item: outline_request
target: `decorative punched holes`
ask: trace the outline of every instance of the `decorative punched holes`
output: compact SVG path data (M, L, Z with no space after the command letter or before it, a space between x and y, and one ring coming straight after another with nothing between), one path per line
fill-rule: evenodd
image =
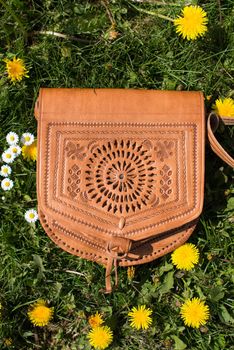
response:
M172 192L171 186L172 182L171 178L172 174L172 171L169 166L165 164L160 172L161 177L160 184L160 192L163 199L165 200L169 197Z
M131 140L116 140L111 142L107 142L100 145L93 145L91 154L87 161L85 173L86 189L89 200L94 201L96 205L100 206L109 212L120 214L134 212L141 209L153 200L154 195L154 190L156 182L156 167L150 151L143 145Z
M69 173L67 190L69 194L72 198L75 198L78 194L80 191L80 186L79 188L80 181L80 177L81 171L78 165L74 164L69 170L68 173Z

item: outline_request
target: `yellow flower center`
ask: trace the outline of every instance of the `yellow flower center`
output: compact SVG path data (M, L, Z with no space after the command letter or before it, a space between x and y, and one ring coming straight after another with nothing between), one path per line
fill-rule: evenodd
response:
M12 157L11 154L7 153L9 154L6 154L6 158L10 159Z
M35 161L37 158L37 141L35 140L32 144L28 146L24 145L22 148L22 152L23 158L29 160L27 161L31 160Z
M30 136L26 136L25 139L25 141L28 141L26 142L30 141Z
M9 79L14 83L16 81L21 81L24 76L27 77L28 77L27 72L28 72L25 67L24 63L22 59L16 59L16 57L14 57L13 60L5 59L6 67Z
M8 182L5 182L5 186L8 187L10 186L10 182L6 181Z
M89 341L92 346L96 349L104 349L108 347L112 341L113 337L113 333L112 332L108 326L99 326L101 327L96 327L91 330L88 335Z
M131 324L131 326L137 329L144 328L142 329L147 329L151 324L152 323L152 319L150 315L152 314L152 310L148 308L146 308L143 304L142 306L138 306L138 308L133 307L132 311L127 314L130 316Z
M8 169L6 168L4 168L3 171L3 173L7 174L8 173Z
M30 311L29 310L28 315L33 324L37 326L43 326L47 325L51 318L53 313L53 309L50 308L39 302L38 302L34 308Z
M16 62L18 61L14 61L10 63L9 64L9 71L11 75L18 76L23 74L24 70L21 64L22 63Z
M12 136L10 136L10 140L13 141L15 140L15 138L12 134Z
M29 214L30 219L32 219L36 216L32 213Z

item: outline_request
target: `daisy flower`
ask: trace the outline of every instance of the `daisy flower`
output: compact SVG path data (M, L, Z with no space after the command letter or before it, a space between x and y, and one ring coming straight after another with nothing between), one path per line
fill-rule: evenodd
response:
M180 314L185 324L186 325L195 328L199 328L199 326L204 325L206 324L209 317L209 309L207 305L205 305L203 301L198 298L192 298L194 299L189 299L185 301L185 302L181 307Z
M97 327L99 327L104 322L101 314L97 312L95 313L97 314L91 315L88 319L88 321L89 323L92 328Z
M221 99L221 98L216 100L214 106L213 104L213 108L215 111L219 116L228 117L234 117L234 100L231 98L227 98Z
M33 325L42 327L47 325L51 319L53 315L53 308L51 308L46 306L46 302L43 300L39 300L31 306L27 314L30 320L33 324Z
M24 61L21 59L14 57L12 60L6 59L4 61L6 64L6 69L8 74L8 78L14 83L17 81L21 81L23 77L28 77L27 72L28 74L28 72L24 64Z
M6 137L6 140L9 145L13 145L17 144L19 140L19 136L14 132L9 132Z
M30 223L33 223L37 221L38 220L38 216L37 211L33 209L30 209L26 211L24 217L25 215L25 220Z
M36 161L37 159L37 142L36 140L29 146L24 145L22 148L22 152L23 158L29 161L32 160L32 161Z
M147 309L145 305L140 305L142 306L134 307L133 306L132 311L129 312L128 315L130 318L131 323L131 327L138 329L138 330L142 328L142 329L146 329L150 326L152 322L152 318L150 315L152 314L152 310L148 308Z
M2 157L3 162L7 163L11 163L13 162L15 158L15 154L12 153L9 148L3 152Z
M1 166L0 173L1 176L6 177L10 175L12 171L11 167L7 165L6 166L5 164Z
M173 252L171 256L172 262L178 269L183 269L188 271L195 267L193 266L198 263L199 257L199 252L197 248L194 244L188 243L186 243L178 248Z
M23 133L22 138L21 136L21 141L23 144L23 145L27 146L31 145L34 141L34 135L30 133L26 132L28 133Z
M15 156L16 157L21 154L21 147L18 145L12 145L9 147L9 151L13 153Z
M183 10L182 11L183 16L181 16L174 20L174 24L176 27L176 32L184 38L184 39L193 40L197 39L197 37L204 35L207 30L207 25L208 21L206 12L200 7L198 6L189 5L191 6L185 6Z
M6 191L10 190L13 186L14 184L12 180L8 178L6 178L1 181L1 186L4 191Z
M109 327L107 326L98 326L98 327L91 328L93 329L88 333L88 338L91 345L92 346L96 349L101 349L99 350L105 349L110 345L113 339L113 333Z

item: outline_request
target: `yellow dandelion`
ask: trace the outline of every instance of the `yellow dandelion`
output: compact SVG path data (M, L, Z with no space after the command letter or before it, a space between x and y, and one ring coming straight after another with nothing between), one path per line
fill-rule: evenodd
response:
M90 325L92 328L97 327L98 327L102 324L103 324L104 321L101 314L97 312L96 313L95 315L91 315L88 319L88 321Z
M47 325L51 319L53 315L53 308L50 308L46 306L46 302L43 300L38 300L30 309L28 312L28 316L30 320L34 325L42 327Z
M127 269L127 276L129 281L132 281L135 275L135 267L133 266L129 266Z
M129 318L130 316L131 327L138 329L138 330L142 328L143 329L147 329L152 323L152 318L150 315L152 314L152 310L148 308L147 309L145 305L142 305L137 307L133 307L131 312L128 313Z
M100 327L95 327L89 332L88 337L90 344L96 349L101 349L99 350L105 349L110 345L113 339L113 333L109 327L107 326L98 326Z
M184 38L184 39L193 40L197 39L197 37L204 35L204 34L207 30L207 25L208 21L206 12L200 7L198 6L189 5L191 6L185 6L183 10L182 11L183 16L181 18L181 16L174 20L174 23L176 27L176 32Z
M35 140L32 144L28 146L24 145L22 148L22 152L23 158L29 161L31 160L36 161L37 159L37 141Z
M180 313L185 325L195 328L199 328L200 325L204 325L206 324L209 317L209 309L207 305L201 300L198 298L192 298L194 299L189 299L185 301L181 308Z
M234 100L231 98L227 98L221 99L221 98L216 100L214 106L213 104L213 108L215 111L219 116L228 117L234 117Z
M178 248L173 252L171 257L172 261L173 264L179 269L183 269L188 271L195 267L193 266L198 263L199 257L199 252L197 248L194 244L188 243L186 243Z
M8 78L14 83L17 81L21 81L23 77L28 77L27 72L28 74L28 72L24 64L24 61L21 59L14 57L13 60L5 59L4 62L6 63L6 67L8 75Z
M12 345L13 343L13 342L12 338L5 338L4 341L4 345L7 346L7 347Z

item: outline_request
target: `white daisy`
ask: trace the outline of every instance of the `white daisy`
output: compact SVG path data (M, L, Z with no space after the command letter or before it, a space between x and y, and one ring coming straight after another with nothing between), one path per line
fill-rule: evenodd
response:
M37 211L33 209L30 209L26 211L25 214L25 218L27 222L32 223L37 221L38 220L38 216Z
M21 154L21 147L18 145L13 145L9 147L9 151L13 153L15 156L15 157Z
M14 156L16 155L12 153L9 148L3 152L2 157L3 162L8 163L12 163L14 160L16 156Z
M10 190L13 186L13 181L11 179L7 178L3 179L1 182L1 186L4 191L6 191Z
M19 140L19 136L14 132L9 132L6 137L6 140L9 145L13 145L17 144Z
M34 140L34 135L30 133L24 133L21 138L21 142L24 143L22 144L28 146L32 144Z
M4 164L4 165L1 166L0 173L1 176L6 177L10 175L12 171L10 166Z

